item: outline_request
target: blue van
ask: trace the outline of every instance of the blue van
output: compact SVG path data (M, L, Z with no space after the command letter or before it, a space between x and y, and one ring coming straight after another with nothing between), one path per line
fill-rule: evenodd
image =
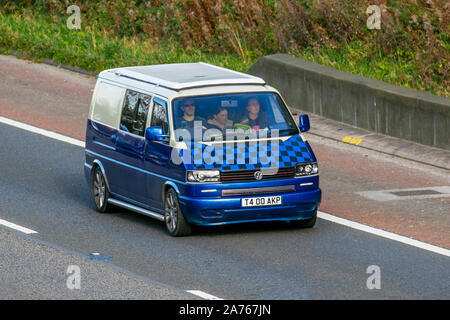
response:
M99 74L93 95L87 122L85 176L92 190L96 209L101 212L111 212L118 206L164 221L168 231L173 237L191 234L193 225L216 225L260 221L288 221L295 227L314 227L321 198L317 160L310 146L301 133L309 130L308 115L300 115L298 126L279 93L261 78L203 63L185 63L121 68L103 71Z

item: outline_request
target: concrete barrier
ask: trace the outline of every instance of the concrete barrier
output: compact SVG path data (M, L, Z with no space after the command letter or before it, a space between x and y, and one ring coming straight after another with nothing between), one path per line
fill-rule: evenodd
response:
M260 58L246 73L261 77L266 80L268 84L278 89L290 107L313 113L371 131L409 140L430 146L450 150L450 99L415 90L393 85L376 80L355 75L313 63L285 54L278 54Z

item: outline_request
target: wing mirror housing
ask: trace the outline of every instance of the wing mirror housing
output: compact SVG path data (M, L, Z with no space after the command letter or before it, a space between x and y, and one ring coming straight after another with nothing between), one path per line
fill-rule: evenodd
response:
M308 115L304 114L301 114L299 117L299 128L301 132L306 132L310 130L310 123Z
M163 128L158 126L153 126L155 127L150 127L146 129L145 134L145 139L149 141L168 141L168 139L169 135L165 134L164 133Z

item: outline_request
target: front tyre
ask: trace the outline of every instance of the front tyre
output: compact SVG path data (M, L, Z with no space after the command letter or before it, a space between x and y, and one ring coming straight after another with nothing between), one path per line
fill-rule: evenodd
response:
M104 213L110 212L112 206L108 203L109 195L109 190L106 184L106 180L100 167L96 166L94 170L92 181L92 186L94 202L96 207L97 211Z
M169 189L166 194L165 199L165 222L168 232L174 237L190 235L192 232L192 226L186 221L179 205L178 200L177 193L173 189Z

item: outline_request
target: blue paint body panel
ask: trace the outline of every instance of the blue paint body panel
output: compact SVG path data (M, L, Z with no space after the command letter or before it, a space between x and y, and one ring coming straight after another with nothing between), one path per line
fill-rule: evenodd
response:
M166 188L171 187L177 192L181 209L188 222L199 225L215 225L242 222L309 219L317 209L321 200L318 175L302 177L243 182L199 183L186 183L186 171L194 169L217 169L222 171L252 169L268 167L255 149L255 145L244 144L240 146L236 145L230 151L228 146L224 146L219 152L232 152L239 160L234 164L218 164L202 156L206 146L202 144L191 145L190 161L175 164L171 160L173 148L164 142L149 142L143 137L110 127L88 119L86 135L86 163L84 168L86 178L89 182L96 161L101 162L112 197L162 214L164 208L163 199ZM277 146L279 154L278 165L282 167L293 167L297 163L317 161L308 143L303 141L300 135L294 135ZM222 195L222 190L272 187L289 186L293 189L287 192L229 196ZM282 204L262 207L242 207L241 198L268 196L282 196ZM269 143L265 146L256 145L256 148L267 148L269 156L273 148Z

